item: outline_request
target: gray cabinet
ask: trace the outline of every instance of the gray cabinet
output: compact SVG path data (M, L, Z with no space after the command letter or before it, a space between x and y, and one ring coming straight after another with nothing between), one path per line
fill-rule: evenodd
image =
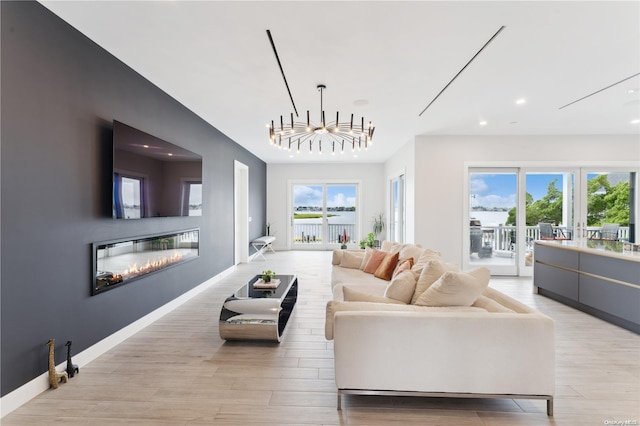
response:
M534 251L534 282L539 294L549 297L615 324L640 334L640 262L636 259L627 259L603 255L594 250L579 247L563 246L556 243L536 243Z

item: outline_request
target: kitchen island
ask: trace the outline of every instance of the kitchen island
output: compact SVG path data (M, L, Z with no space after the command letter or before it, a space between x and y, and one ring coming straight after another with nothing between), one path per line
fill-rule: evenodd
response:
M534 287L538 293L634 332L640 335L640 252L629 250L631 245L615 241L579 239L572 241L536 241L534 248Z

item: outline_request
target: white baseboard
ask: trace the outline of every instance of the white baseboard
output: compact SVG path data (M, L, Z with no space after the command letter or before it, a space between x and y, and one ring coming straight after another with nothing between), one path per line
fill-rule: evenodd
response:
M237 266L233 266L211 278L194 288L107 337L81 352L73 356L73 362L81 368L98 357L178 307L210 287L216 282L236 270ZM44 373L11 392L0 398L0 418L10 413L49 388L48 371ZM57 366L57 371L64 371L66 367L66 361Z

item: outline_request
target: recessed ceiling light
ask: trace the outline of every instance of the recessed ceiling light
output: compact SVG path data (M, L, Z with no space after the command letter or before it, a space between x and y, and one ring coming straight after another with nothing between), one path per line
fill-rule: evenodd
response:
M514 102L518 105L521 105L526 103L526 99L522 98L518 99Z
M638 124L640 123L640 119L635 119L630 122L632 124Z
M169 156L173 156L173 154L171 153L166 154Z
M149 145L143 145L144 148L149 148Z
M633 89L628 89L627 92L628 94L632 94L637 92L640 91L640 89L636 88L631 88Z
M480 127L481 126L485 126L487 125L487 121L483 120L479 122Z

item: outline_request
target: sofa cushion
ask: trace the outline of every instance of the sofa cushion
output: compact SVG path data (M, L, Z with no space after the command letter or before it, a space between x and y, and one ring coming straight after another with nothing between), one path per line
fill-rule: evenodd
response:
M484 295L480 295L476 301L471 305L474 307L479 307L484 309L489 312L500 313L515 313L515 311Z
M374 276L388 281L391 280L394 271L397 265L399 256L399 251L394 253L388 253L383 260L374 273Z
M344 285L343 289L344 301L347 302L366 302L379 303L402 304L407 304L404 302L391 298L368 293L363 291L359 291L353 288Z
M471 306L488 286L490 275L490 271L486 268L478 268L468 272L446 272L435 282L416 300L415 304L423 306Z
M416 276L411 270L407 270L400 273L391 280L385 291L384 295L385 297L397 300L407 304L411 302L413 294L414 294L416 285Z
M427 249L422 249L420 256L414 264L412 268L414 271L419 272L423 269L427 262L431 260L441 260L441 256L440 252L431 249L425 248Z
M339 265L341 262L343 255L344 251L342 250L333 250L332 261L332 265Z
M411 303L415 304L419 297L435 282L447 271L458 271L459 269L457 265L451 263L447 263L440 260L433 259L426 262L423 268L421 269L419 277L417 281L414 293L412 297ZM415 271L413 267L411 271Z
M376 271L378 267L382 262L388 253L384 251L373 249L371 256L368 261L363 270L366 273L372 274Z
M477 312L487 312L483 309L478 307L454 306L446 307L429 307L413 305L363 302L345 302L333 300L327 303L326 307L325 330L325 336L327 340L333 340L334 320L336 312L345 311L375 311L420 312L454 312L458 313Z
M347 268L355 269L359 269L363 259L364 253L345 252L342 257L342 259L339 266Z

